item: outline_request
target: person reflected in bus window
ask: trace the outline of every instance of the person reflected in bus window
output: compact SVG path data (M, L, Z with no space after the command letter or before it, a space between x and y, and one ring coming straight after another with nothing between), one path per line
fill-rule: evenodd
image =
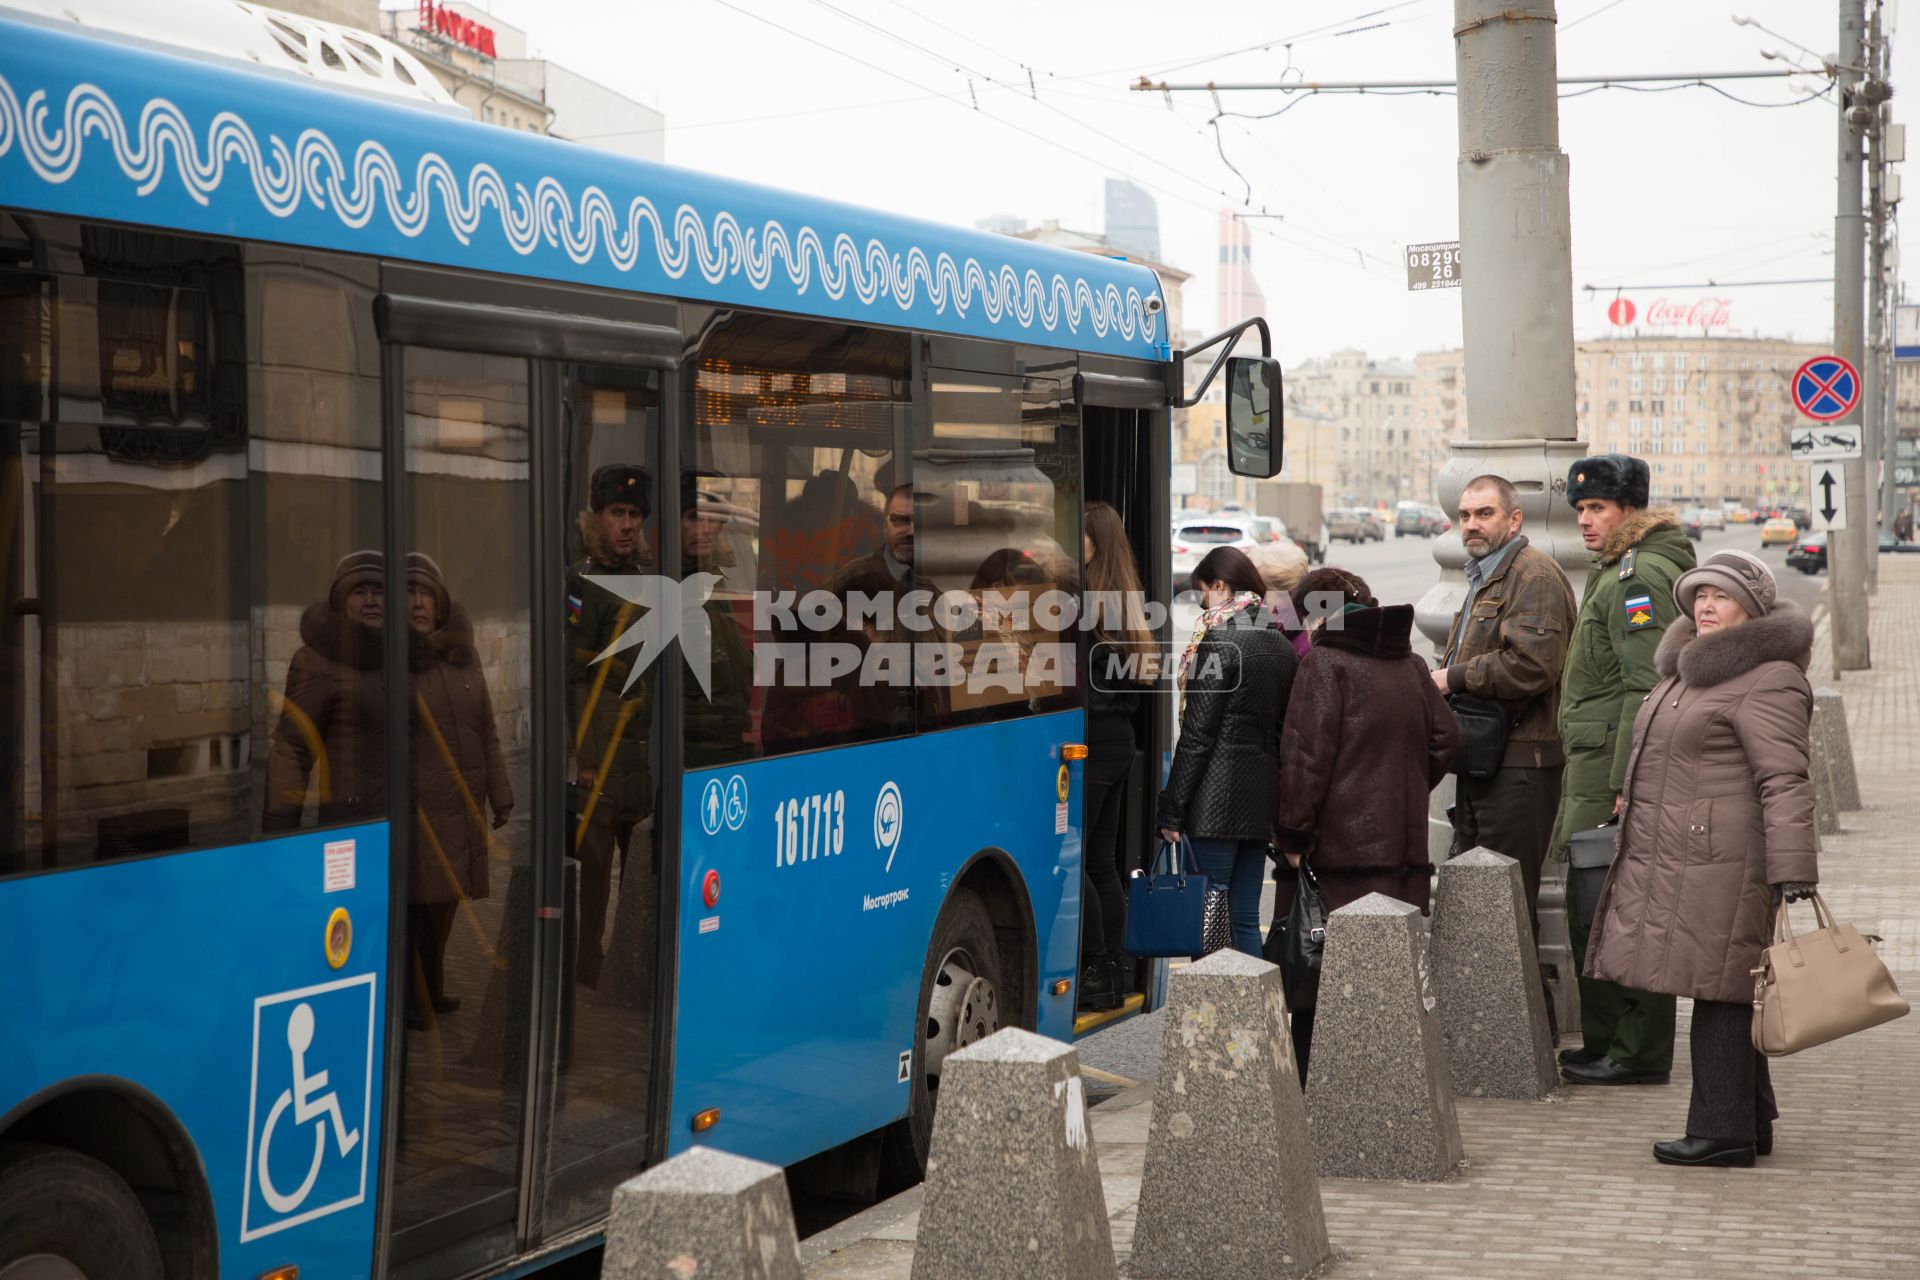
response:
M1179 661L1176 681L1183 699L1180 731L1172 766L1160 801L1158 823L1163 841L1189 837L1201 872L1228 887L1233 947L1247 955L1261 955L1260 902L1268 845L1278 804L1273 780L1278 776L1281 724L1298 661L1284 637L1270 626L1264 608L1265 583L1250 558L1236 547L1224 546L1211 550L1192 571L1189 584L1202 595L1203 611Z
M515 804L490 697L467 613L450 599L440 567L430 556L416 551L407 556L408 617L416 725L412 752L413 795L418 821L410 867L407 926L416 998L409 1008L409 1026L423 1029L434 1015L459 1009L461 1000L445 991L444 954L460 904L490 897L491 828L504 826Z
M834 589L839 591L846 580L856 577L869 578L877 571L884 574L897 592L913 589L918 585L915 580L916 500L924 500L925 494L916 494L911 484L898 484L891 489L881 519L881 546L851 561L835 579Z
M1124 824L1125 785L1136 751L1135 723L1151 678L1156 645L1146 623L1143 586L1127 532L1115 508L1101 501L1087 504L1084 515L1083 556L1090 643L1084 697L1088 754L1084 767L1083 860L1080 1008L1115 1008L1133 988L1134 966L1123 949L1126 899L1122 883L1121 843Z
M685 721L686 763L690 768L742 760L750 752L746 738L752 722L753 659L743 631L753 623L750 599L740 609L719 586L703 606L710 621L710 688L704 692L689 672L683 683L683 717ZM719 494L700 485L700 479L722 479L710 473L686 470L681 477L681 577L703 572L723 577L731 563L726 537L727 516Z
M569 789L570 840L580 871L575 977L583 985L596 988L604 957L603 949L614 862L618 859L624 883L627 854L634 832L653 812L649 744L654 672L645 671L629 683L636 648L599 658L640 617L640 606L588 579L646 573L651 556L645 526L652 513L652 480L645 467L611 463L596 470L589 481L588 508L575 521L582 554L570 567L566 588L568 635L566 667L575 777Z
M871 554L876 548L876 526L874 508L861 500L856 484L843 472L830 470L808 477L798 497L779 508L765 537L762 586L773 591L794 591L797 595L832 584L843 565Z
M269 743L262 831L272 833L305 827L308 799L316 805L312 825L327 826L385 817L385 804L384 557L377 549L351 552L337 561L327 598L305 609L299 625L302 644L289 663L280 714Z

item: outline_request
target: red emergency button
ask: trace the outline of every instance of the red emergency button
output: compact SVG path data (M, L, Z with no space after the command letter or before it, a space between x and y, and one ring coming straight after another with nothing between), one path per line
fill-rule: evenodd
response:
M704 875L702 893L705 906L710 909L716 907L720 892L720 877L718 871L709 869Z

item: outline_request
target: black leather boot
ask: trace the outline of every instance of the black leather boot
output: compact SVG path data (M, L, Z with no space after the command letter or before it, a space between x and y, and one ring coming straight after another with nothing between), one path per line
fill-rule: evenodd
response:
M1755 1161L1756 1150L1754 1145L1736 1140L1717 1140L1688 1136L1679 1140L1657 1143L1652 1147L1655 1158L1662 1163L1691 1166L1740 1167L1752 1167Z
M1077 1008L1082 1011L1100 1011L1117 1007L1118 1001L1114 994L1110 967L1105 961L1096 961L1084 965L1081 971L1076 1000Z

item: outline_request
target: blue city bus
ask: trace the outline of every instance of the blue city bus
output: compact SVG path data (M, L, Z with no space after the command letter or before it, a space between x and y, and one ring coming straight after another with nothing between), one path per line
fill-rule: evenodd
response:
M884 1188L919 1176L945 1054L1004 1025L1075 1036L1080 910L1082 691L1073 679L851 681L828 652L868 652L902 620L839 618L775 641L814 602L870 586L966 593L1077 582L1086 501L1119 508L1155 599L1168 599L1169 412L1182 395L1158 278L1142 266L917 222L597 152L353 88L353 66L381 56L373 36L326 51L331 81L0 12L0 971L0 1278L504 1276L593 1242L618 1181L701 1142L844 1185ZM1144 849L1172 708L1164 697L1143 704L1125 810L1126 848ZM1236 467L1271 475L1279 441L1261 420L1267 365L1229 364ZM998 642L1026 660L1040 643L982 615L938 632L968 660ZM824 681L768 680L819 664Z

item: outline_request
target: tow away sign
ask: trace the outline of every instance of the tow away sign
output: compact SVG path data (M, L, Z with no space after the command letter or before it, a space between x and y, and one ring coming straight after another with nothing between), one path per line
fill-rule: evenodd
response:
M1800 426L1790 428L1790 443L1791 457L1810 462L1856 459L1862 456L1860 429L1852 424L1834 424L1822 426Z

